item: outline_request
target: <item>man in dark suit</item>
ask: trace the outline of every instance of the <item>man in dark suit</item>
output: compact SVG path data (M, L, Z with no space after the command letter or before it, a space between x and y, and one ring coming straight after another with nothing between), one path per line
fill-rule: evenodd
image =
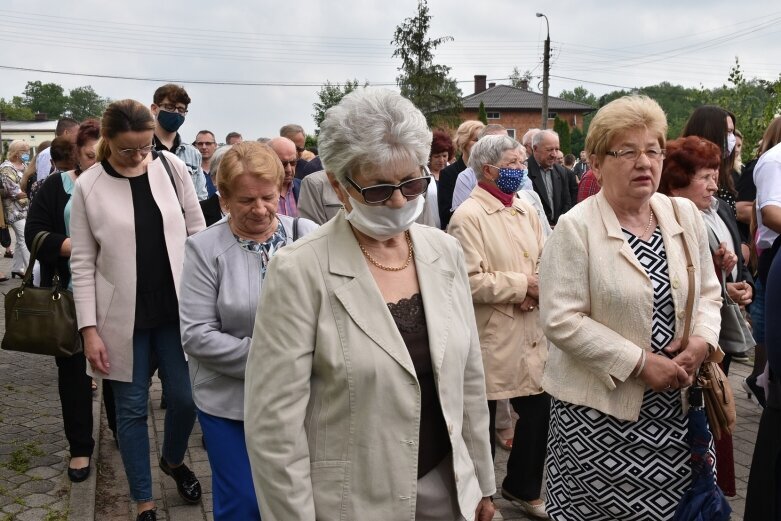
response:
M532 182L535 191L539 195L550 225L554 227L560 215L567 212L573 205L570 193L570 187L568 175L563 166L559 165L556 161L559 148L559 138L557 133L551 130L544 130L535 134L532 140L533 155L528 160L528 175Z

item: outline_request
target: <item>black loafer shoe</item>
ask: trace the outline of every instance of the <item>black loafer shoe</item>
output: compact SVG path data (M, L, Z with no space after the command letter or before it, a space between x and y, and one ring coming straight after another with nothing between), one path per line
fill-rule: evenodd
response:
M72 482L76 483L85 481L89 477L91 468L92 467L88 466L87 467L76 469L68 467L67 472L69 478Z
M163 457L160 458L160 467L163 472L173 478L177 485L178 492L181 498L188 503L193 504L200 502L202 494L200 483L191 470L184 464L174 468L170 467Z
M154 509L149 509L137 515L136 521L157 521L156 512Z

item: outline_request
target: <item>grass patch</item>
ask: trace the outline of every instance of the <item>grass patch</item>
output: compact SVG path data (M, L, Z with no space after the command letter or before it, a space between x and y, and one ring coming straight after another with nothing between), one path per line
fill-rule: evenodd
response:
M68 511L61 511L48 508L45 516L42 521L68 521Z
M25 444L18 448L10 454L10 460L1 465L8 469L16 472L22 474L29 471L30 457L43 456L44 452L39 448L37 443L33 442Z

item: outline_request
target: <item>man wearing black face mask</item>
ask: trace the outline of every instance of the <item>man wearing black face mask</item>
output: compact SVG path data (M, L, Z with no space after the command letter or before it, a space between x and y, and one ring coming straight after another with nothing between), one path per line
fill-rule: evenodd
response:
M155 91L152 104L150 108L156 120L156 126L153 141L154 148L159 151L168 151L174 154L186 164L195 188L199 200L205 200L208 196L205 180L201 166L202 158L201 154L193 145L183 142L178 131L185 119L191 99L183 87L173 84L166 84Z

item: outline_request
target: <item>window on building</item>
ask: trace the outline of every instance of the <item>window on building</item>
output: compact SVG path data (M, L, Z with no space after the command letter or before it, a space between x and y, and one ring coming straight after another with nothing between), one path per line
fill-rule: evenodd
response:
M508 136L514 139L516 134L515 129L513 128L506 128Z
M487 119L500 119L500 112L487 112Z
M549 111L548 116L549 119L555 119L557 117L557 113L555 112Z

